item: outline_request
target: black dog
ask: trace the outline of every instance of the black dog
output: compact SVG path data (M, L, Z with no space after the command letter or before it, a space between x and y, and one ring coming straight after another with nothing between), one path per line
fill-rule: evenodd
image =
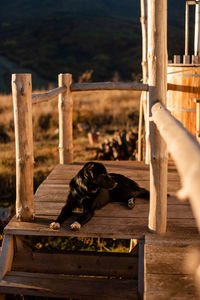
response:
M81 226L87 222L91 219L94 213L95 209L99 209L109 202L117 201L124 202L129 205L127 206L132 209L135 205L135 197L144 198L149 198L149 192L146 190L138 186L138 184L132 180L122 175L113 173L107 173L106 169L102 163L92 162L87 162L84 166L70 182L70 189L68 197L65 205L62 209L60 214L56 220L50 224L50 228L55 229L59 229L61 224L70 216L72 215L74 209L78 207L83 207L83 213L78 217L77 221L71 224L71 229L76 230L80 230Z

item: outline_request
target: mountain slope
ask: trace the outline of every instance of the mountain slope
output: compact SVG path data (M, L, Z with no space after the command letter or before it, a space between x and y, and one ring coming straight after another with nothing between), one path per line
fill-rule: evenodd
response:
M1 41L0 54L15 62L22 67L27 67L34 70L42 76L50 80L56 80L58 73L71 72L76 81L87 70L93 70L92 80L111 80L117 71L119 77L124 80L131 80L137 74L141 72L141 31L139 18L140 16L140 1L126 0L52 0L17 0L13 1L2 1L0 4L0 36ZM168 0L168 46L169 56L176 54L183 54L184 50L184 16L185 2L181 0L172 1Z

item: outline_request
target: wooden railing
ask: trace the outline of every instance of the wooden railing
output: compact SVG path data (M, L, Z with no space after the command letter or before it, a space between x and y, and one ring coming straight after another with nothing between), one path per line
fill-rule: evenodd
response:
M153 105L151 110L152 114L150 121L154 123L165 141L167 145L168 150L171 154L176 164L178 170L181 177L182 186L181 190L176 194L181 201L189 199L199 232L200 232L200 145L197 141L183 126L178 120L174 118L168 110L159 102L158 102ZM200 296L200 254L198 250L197 251L193 251L189 257L188 268L195 276L196 285Z
M60 74L58 77L58 87L48 92L40 94L32 94L32 87L31 74L13 74L12 79L12 86L14 110L15 133L16 151L16 215L18 219L27 221L34 218L33 184L33 169L34 165L33 150L33 139L32 116L32 105L51 100L58 96L59 126L59 163L64 164L73 163L73 134L72 130L73 126L73 122L72 118L73 112L73 103L72 96L73 92L85 91L114 90L127 90L148 91L148 85L139 83L125 82L108 82L86 83L72 83L72 74Z
M189 198L194 215L196 219L197 225L200 233L200 145L197 141L183 126L178 120L174 118L168 110L160 102L156 102L152 107L152 116L150 120L155 123L160 133L164 139L167 145L168 151L172 156L176 164L178 170L181 177L182 182L182 186L181 190L176 194L180 200L188 199Z

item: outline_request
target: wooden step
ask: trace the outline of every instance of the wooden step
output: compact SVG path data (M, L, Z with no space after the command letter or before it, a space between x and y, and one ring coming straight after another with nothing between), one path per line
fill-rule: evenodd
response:
M46 252L35 251L31 251L31 249L24 249L24 251L16 251L14 257L11 270L12 271L36 273L47 273L84 276L94 276L98 277L101 276L111 278L136 279L138 278L138 247L135 247L130 254L94 252L76 251L66 251L63 253L57 250L54 254L52 251Z
M7 273L7 274L4 278L0 283L0 293L11 293L27 295L41 296L63 298L71 297L81 299L105 299L109 300L114 299L132 299L130 300L138 299L137 286L137 281L129 279L113 279L89 277L68 276L64 275L52 274L35 273L19 272L14 272L12 271Z
M173 299L190 300L198 299L195 288L194 276L188 272L185 266L186 253L191 249L192 245L196 244L199 240L198 236L185 235L185 239L174 239L174 235L168 234L161 236L151 235L149 234L146 238L145 249L144 253L146 265L145 270L145 295L147 300L158 300L156 299L164 300Z

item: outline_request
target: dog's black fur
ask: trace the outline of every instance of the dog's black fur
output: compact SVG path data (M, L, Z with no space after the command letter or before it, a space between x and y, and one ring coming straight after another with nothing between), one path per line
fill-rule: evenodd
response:
M53 229L59 229L61 224L70 216L71 216L74 209L78 207L83 207L83 212L71 226L71 228L77 230L81 228L81 226L90 220L94 213L95 209L99 209L109 202L118 201L126 203L130 208L134 208L135 198L149 198L149 192L146 190L138 186L138 184L132 180L120 174L111 173L107 173L106 169L102 163L92 162L87 162L84 166L70 182L70 189L68 197L65 205L62 209L60 214L55 222L51 223L50 227Z

